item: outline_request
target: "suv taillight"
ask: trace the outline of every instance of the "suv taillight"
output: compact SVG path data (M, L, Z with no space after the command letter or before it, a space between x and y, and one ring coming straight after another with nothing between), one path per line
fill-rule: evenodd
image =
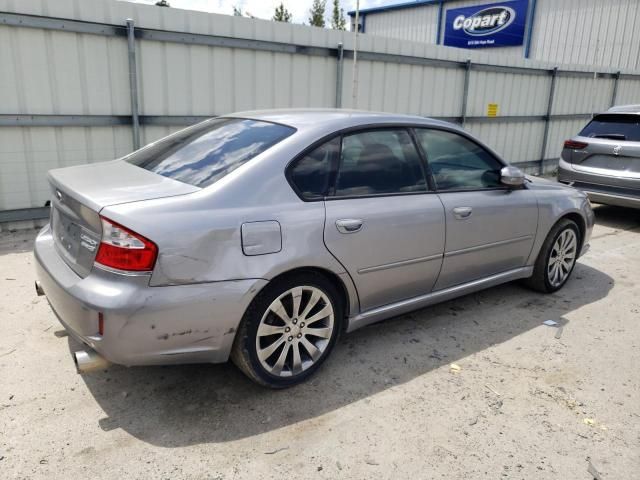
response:
M564 148L579 150L585 148L590 144L583 142L571 140L566 140L564 143Z
M136 233L104 217L101 217L102 227L102 239L95 260L99 264L115 269L129 271L150 271L153 269L157 256L158 249L155 243Z

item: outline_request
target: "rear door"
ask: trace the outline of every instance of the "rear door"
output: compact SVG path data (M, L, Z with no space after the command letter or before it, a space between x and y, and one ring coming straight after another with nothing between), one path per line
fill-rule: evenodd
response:
M531 250L537 229L538 210L536 198L528 189L508 189L500 183L500 170L504 165L483 147L458 133L435 129L416 129L416 136L425 152L438 194L444 206L446 222L446 242L442 269L435 288L437 290L457 285L524 266Z
M432 290L441 267L445 233L443 208L439 199L428 187L422 162L410 132L403 128L389 128L354 132L343 136L334 186L326 201L325 244L331 252L345 267L355 282L362 311L428 293Z

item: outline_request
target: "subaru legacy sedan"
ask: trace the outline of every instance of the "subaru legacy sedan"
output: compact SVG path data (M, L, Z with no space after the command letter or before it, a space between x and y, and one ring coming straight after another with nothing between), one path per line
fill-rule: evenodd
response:
M558 170L558 181L569 184L587 193L591 200L597 203L634 208L640 208L640 105L614 106L606 112L595 116L578 135L565 142Z
M521 280L540 292L555 292L566 283L591 234L594 218L587 196L574 188L525 176L517 168L510 166L488 147L455 125L426 118L341 110L278 110L235 114L209 120L183 130L114 161L52 170L48 176L51 188L51 222L40 232L35 244L37 272L36 292L47 297L53 310L69 334L85 346L73 355L79 372L103 369L109 362L126 366L233 361L246 375L262 385L277 388L295 385L312 375L328 357L340 335L377 321L506 282Z

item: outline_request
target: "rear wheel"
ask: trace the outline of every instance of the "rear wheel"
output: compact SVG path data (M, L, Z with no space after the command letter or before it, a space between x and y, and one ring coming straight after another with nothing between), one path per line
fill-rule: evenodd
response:
M540 251L534 267L533 275L524 282L533 289L546 293L551 293L557 291L567 282L575 266L579 251L580 241L580 233L578 227L574 221L567 219L561 219L550 231Z
M322 275L314 272L305 272L280 279L269 285L255 298L245 314L232 351L232 360L248 377L260 384L274 388L284 388L302 382L316 371L329 355L338 337L343 316L343 308L336 287Z

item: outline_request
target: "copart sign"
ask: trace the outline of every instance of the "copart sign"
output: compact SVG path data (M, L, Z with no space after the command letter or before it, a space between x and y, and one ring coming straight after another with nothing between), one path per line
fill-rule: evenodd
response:
M514 46L522 45L524 41L525 26L528 7L528 0L516 0L507 2L452 9L448 9L446 13L446 21L444 39L444 45L465 48L480 48Z

